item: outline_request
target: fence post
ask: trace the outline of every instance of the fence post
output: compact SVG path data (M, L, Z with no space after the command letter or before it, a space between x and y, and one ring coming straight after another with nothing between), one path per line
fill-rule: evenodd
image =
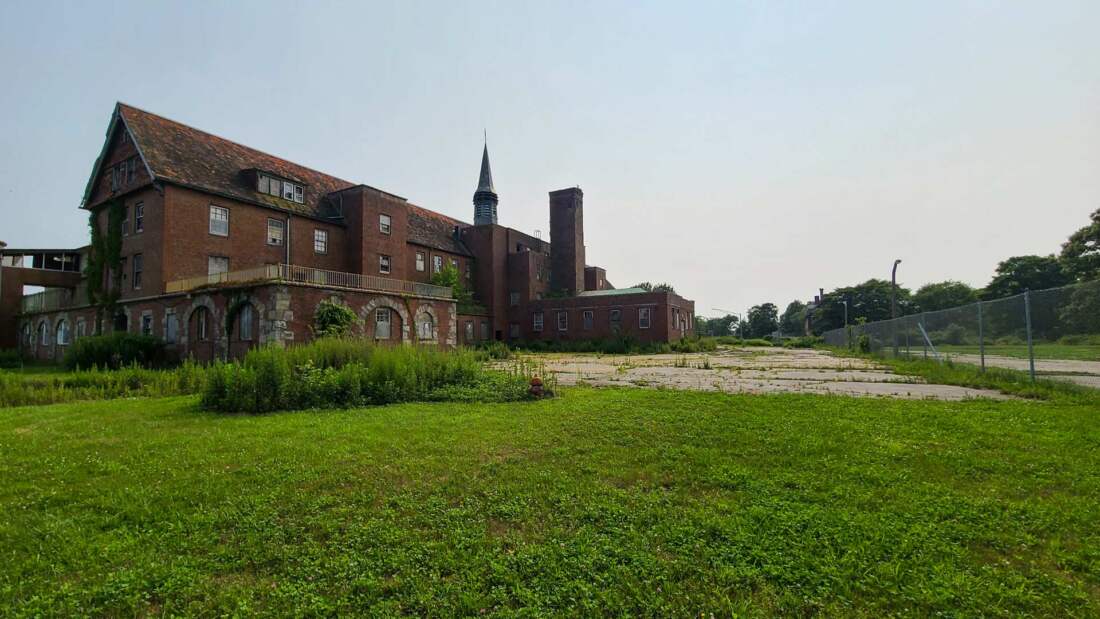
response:
M905 330L906 354L906 359L911 361L910 340L910 328L906 323Z
M922 331L924 330L924 317L926 313L922 312L919 319L918 324ZM922 338L923 344L923 358L927 361L927 341Z
M1029 368L1031 380L1035 382L1035 367L1033 347L1033 342L1031 318L1030 305L1030 291L1025 289L1024 298L1025 320L1027 338L1027 342L1029 362Z
M984 374L985 368L984 330L982 306L982 301L977 301L978 321L978 328L980 357L980 371Z

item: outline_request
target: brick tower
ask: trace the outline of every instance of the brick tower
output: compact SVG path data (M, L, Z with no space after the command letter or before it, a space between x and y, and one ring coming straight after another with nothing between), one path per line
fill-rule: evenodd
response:
M551 275L550 279L551 289L556 292L566 292L571 295L584 291L585 250L583 234L583 193L579 187L550 191Z

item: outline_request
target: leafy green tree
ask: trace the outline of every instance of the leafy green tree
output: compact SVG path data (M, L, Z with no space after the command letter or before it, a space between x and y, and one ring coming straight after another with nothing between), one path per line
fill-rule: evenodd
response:
M433 274L430 281L434 285L451 288L458 307L467 307L473 304L473 298L472 293L466 286L458 269L452 265L447 265L438 272Z
M696 315L693 322L695 335L700 336L708 335L707 334L709 320L705 316Z
M911 299L914 311L927 312L952 308L976 302L978 298L978 293L974 288L962 282L949 280L941 282L922 285L913 295Z
M778 316L778 310L775 304L769 303L766 303L750 308L747 315L746 337L751 338L756 338L768 336L776 331L779 325Z
M804 324L806 305L799 301L795 300L788 304L779 321L779 325L781 332L785 335L802 335L804 330Z
M705 334L711 336L727 336L732 335L734 330L737 326L738 320L735 316L728 314L718 318L706 319L706 327Z
M872 322L889 319L891 315L891 282L879 279L871 279L859 285L839 288L827 293L812 317L812 333L819 335L826 331L844 326L844 301L848 301L848 322L853 325L860 319ZM912 312L912 307L910 290L898 285L897 294L898 317Z
M343 337L349 334L356 319L355 312L342 303L326 299L319 304L314 317L314 332L317 337Z
M1069 237L1068 241L1063 244L1060 258L1067 272L1079 281L1087 281L1100 279L1100 208L1091 214L1091 223L1080 229Z
M1022 293L1026 290L1039 290L1064 286L1072 281L1072 276L1065 271L1061 262L1053 255L1041 256L1033 255L1011 257L999 263L993 278L981 293L982 300L992 300Z
M676 292L674 288L671 284L665 283L651 284L653 283L647 281L645 282L641 282L632 286L635 288L640 288L652 292L669 292L675 294Z
M1066 333L1077 334L1100 334L1100 279L1074 286L1068 303L1060 308L1058 316Z

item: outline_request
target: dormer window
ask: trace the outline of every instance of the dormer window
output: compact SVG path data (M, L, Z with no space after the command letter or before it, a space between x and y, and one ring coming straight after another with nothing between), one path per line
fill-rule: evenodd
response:
M304 203L304 186L263 173L259 173L257 190L262 193L281 198L298 203Z

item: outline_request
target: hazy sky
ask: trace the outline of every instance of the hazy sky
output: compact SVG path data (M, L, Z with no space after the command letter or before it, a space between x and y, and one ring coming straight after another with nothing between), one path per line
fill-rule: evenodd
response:
M780 306L830 288L888 275L894 257L903 258L898 279L908 287L949 278L983 286L999 260L1013 254L1050 253L1100 205L1100 2L606 3L300 3L163 2L58 4L8 1L0 9L0 238L13 246L77 246L86 242L86 217L77 208L115 101L120 100L340 177L397 193L421 205L470 222L483 132L487 128L501 224L548 235L547 191L575 185L584 188L587 257L621 287L643 280L672 282L704 315L770 300Z

